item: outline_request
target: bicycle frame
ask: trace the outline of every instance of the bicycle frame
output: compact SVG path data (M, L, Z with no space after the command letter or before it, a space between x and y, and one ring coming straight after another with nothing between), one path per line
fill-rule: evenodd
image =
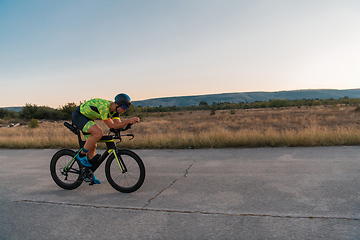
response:
M104 152L103 154L97 154L90 160L89 161L92 166L88 168L94 172L95 172L100 165L107 159L110 154L114 154L114 156L116 159L122 173L125 173L127 170L121 156L118 156L117 151L118 149L115 144L115 139L119 139L121 142L121 135L118 134L118 136L107 135L103 136L99 142L105 142L107 148ZM69 163L64 170L66 171L70 171L67 169L71 169L75 161L76 157L82 150L85 143L86 142L81 139L81 135L79 130L72 125L64 121L64 125L68 128L75 134L77 134L80 148L76 153L72 160ZM126 134L122 136L134 136L131 134Z

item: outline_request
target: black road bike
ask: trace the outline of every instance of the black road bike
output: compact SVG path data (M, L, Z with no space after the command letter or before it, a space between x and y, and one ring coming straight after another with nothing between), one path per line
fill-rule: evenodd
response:
M79 146L80 148L77 152L69 149L62 149L55 153L51 160L50 167L51 176L56 184L63 189L72 190L80 186L84 181L92 185L94 178L94 173L103 162L107 159L105 169L106 178L112 187L117 190L124 193L130 193L139 189L143 183L145 178L145 167L142 160L137 154L130 150L117 148L114 140L120 140L125 136L134 138L134 134L119 134L123 131L125 131L131 128L131 123L122 129L109 129L112 134L103 136L99 142L106 142L107 149L101 154L97 154L89 161L93 167L85 167L75 158L81 151L85 143L86 142L82 140L80 130L76 128L76 126L64 121L64 125L75 134L78 136Z

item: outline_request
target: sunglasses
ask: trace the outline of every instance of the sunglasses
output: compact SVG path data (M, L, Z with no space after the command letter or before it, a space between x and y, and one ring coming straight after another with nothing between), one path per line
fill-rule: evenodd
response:
M123 104L121 106L122 109L126 110L130 109L129 108L127 105Z

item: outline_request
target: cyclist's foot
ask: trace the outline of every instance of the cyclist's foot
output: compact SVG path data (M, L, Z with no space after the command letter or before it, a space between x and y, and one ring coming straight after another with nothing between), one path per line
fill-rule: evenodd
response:
M82 157L81 158L78 154L76 157L77 161L78 159L82 165L86 167L92 167L92 166L88 161L86 156Z
M101 184L101 181L96 178L95 175L93 175L94 179L93 180L93 184Z

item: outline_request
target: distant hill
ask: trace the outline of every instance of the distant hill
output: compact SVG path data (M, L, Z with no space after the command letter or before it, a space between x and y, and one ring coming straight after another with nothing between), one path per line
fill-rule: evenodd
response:
M360 89L339 90L331 89L322 89L320 90L299 90L289 91L267 92L250 92L228 93L190 96L169 97L149 99L141 101L134 101L132 102L134 106L151 107L160 106L185 106L198 105L202 101L206 101L209 105L215 102L225 102L236 103L243 102L268 101L271 99L286 99L290 100L301 99L325 99L332 98L337 99L342 98L346 96L350 98L360 98Z
M5 107L3 108L11 111L20 112L22 109L22 107Z
M227 93L217 94L199 95L189 96L169 97L149 99L140 101L133 101L132 103L135 107L138 106L146 107L147 106L151 107L162 106L180 106L178 107L195 105L198 106L201 101L206 101L209 105L215 102L228 102L232 103L247 102L249 103L257 101L268 101L271 99L286 99L290 100L301 99L327 99L332 98L337 99L342 98L346 96L350 98L360 98L360 88L358 89L340 90L332 89L310 90L297 90L289 91L267 92L249 92ZM9 110L18 112L22 110L22 107L3 107Z

